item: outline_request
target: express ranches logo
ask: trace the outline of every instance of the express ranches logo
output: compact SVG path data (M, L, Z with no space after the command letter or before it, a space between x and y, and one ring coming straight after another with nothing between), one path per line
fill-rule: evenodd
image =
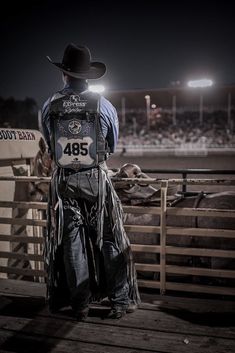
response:
M69 99L63 100L63 104L64 112L67 113L73 113L80 112L86 107L87 101L82 100L80 96L78 95L71 95L70 94Z
M75 95L71 95L73 96L70 96L70 101L74 103L76 103L80 102L80 97Z

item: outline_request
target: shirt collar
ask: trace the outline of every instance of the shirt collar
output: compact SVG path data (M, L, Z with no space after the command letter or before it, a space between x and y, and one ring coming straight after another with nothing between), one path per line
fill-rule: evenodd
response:
M69 89L73 90L84 91L88 89L88 82L84 80L85 81L81 80L83 81L74 81L70 83L67 83L65 84L63 89L69 90Z

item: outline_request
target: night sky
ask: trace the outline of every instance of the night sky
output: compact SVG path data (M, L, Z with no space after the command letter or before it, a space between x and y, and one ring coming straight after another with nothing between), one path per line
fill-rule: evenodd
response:
M219 85L235 83L235 24L231 1L206 1L202 2L198 1L122 1L105 1L39 0L28 1L22 0L17 3L8 1L0 22L1 34L1 75L0 96L6 98L10 96L20 99L31 97L35 99L39 106L56 90L61 88L61 73L44 58L48 55L55 61L61 62L65 46L70 42L87 45L91 51L93 60L102 61L107 65L107 74L101 79L95 82L104 84L107 90L113 90L144 88L145 89L169 87L172 81L180 81L184 85L187 80L204 76L210 77Z

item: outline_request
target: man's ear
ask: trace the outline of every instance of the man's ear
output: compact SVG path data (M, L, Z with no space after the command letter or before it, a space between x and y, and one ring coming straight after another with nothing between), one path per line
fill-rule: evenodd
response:
M65 73L63 71L62 73L62 79L64 84L68 83L67 82L67 78L65 77L67 77Z

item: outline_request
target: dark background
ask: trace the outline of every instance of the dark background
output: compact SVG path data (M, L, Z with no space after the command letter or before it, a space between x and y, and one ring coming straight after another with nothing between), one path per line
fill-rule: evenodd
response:
M235 83L235 30L232 2L226 1L211 2L191 1L121 1L75 1L71 0L27 1L23 0L18 3L8 1L5 7L0 24L1 32L1 76L0 95L4 98L11 96L17 99L33 98L40 107L50 94L62 86L60 72L46 60L46 54L56 61L61 61L65 46L70 42L87 45L90 49L94 60L103 61L107 66L108 70L104 78L96 81L105 85L107 91L116 90L142 88L146 89L167 87L171 85L172 81L180 81L183 86L187 80L205 76L212 78L217 85L231 84Z

